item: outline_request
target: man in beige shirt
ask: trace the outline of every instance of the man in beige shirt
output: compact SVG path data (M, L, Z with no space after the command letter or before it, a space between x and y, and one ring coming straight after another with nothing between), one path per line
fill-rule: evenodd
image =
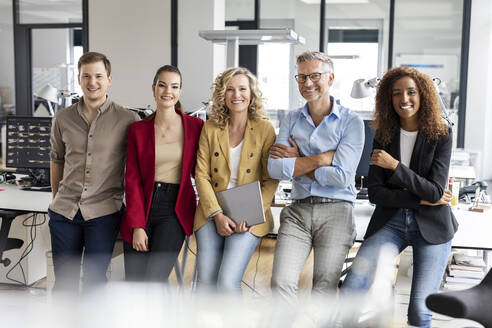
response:
M85 289L90 288L105 282L107 268L110 261L121 218L124 187L124 173L127 133L130 124L138 120L138 115L111 101L107 96L107 90L111 83L111 65L105 55L90 51L81 57L78 63L79 74L78 79L84 95L79 102L56 113L53 119L51 133L51 183L53 194L53 200L49 207L51 239L55 274L55 290L78 291L79 287L81 255L84 248L83 274Z

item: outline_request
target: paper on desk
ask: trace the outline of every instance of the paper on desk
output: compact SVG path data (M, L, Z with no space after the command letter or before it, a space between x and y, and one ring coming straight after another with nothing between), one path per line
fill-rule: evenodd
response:
M455 165L451 165L449 175L450 177L468 179L475 179L476 177L475 170L473 166Z

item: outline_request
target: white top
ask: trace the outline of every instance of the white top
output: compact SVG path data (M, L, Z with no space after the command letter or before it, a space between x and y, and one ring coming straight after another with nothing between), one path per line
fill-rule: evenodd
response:
M240 160L241 153L244 139L235 147L230 147L230 156L231 174L229 182L227 189L233 188L236 187L237 183L238 172Z
M409 167L411 158L415 143L417 137L418 131L416 131L410 132L400 128L400 155L401 161L405 166Z

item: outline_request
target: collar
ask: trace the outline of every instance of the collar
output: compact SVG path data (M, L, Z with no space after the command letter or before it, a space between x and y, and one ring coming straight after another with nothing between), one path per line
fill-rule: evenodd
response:
M328 117L332 116L332 115L339 119L341 118L340 110L340 106L335 100L333 96L330 96L330 101L332 105L332 109L330 113L331 114L326 115L325 118ZM301 111L302 114L306 119L311 116L310 115L309 113L308 106L307 102L306 102Z
M98 110L101 114L105 112L110 106L112 102L107 95L105 101ZM84 97L81 97L78 103L77 104L77 109L79 114L82 115L83 115L83 107L85 103L84 101Z

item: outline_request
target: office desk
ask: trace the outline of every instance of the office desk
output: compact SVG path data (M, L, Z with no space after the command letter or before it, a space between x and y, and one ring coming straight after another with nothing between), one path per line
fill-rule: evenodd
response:
M452 242L452 247L457 248L485 250L489 251L492 250L492 209L483 213L468 211L469 205L461 204L457 207L453 208L453 212L459 224L458 230L455 235ZM354 217L357 233L356 241L362 241L368 226L370 219L375 207L366 200L357 200L354 207ZM272 206L272 213L274 217L274 228L271 233L275 234L278 232L280 212L284 205Z
M0 184L0 189L5 189L0 192L0 209L20 210L33 213L47 213L48 207L52 199L52 193L50 192L34 191L22 190L15 185L9 184Z
M12 223L9 237L22 239L24 243L20 249L15 249L4 252L4 255L11 259L11 264L6 267L0 264L0 282L5 283L14 283L14 281L7 279L6 274L13 268L8 276L17 281L23 282L29 285L41 279L46 276L46 253L51 247L49 231L47 222L48 218L47 212L48 206L52 198L51 192L27 191L19 189L16 185L4 184L0 184L0 204L0 209L24 211L26 214L17 217ZM23 254L32 247L28 256L24 257L19 263L24 271L25 277L24 281L21 268L17 263ZM31 225L37 225L42 223L44 224L32 228ZM30 244L35 235L34 243Z

